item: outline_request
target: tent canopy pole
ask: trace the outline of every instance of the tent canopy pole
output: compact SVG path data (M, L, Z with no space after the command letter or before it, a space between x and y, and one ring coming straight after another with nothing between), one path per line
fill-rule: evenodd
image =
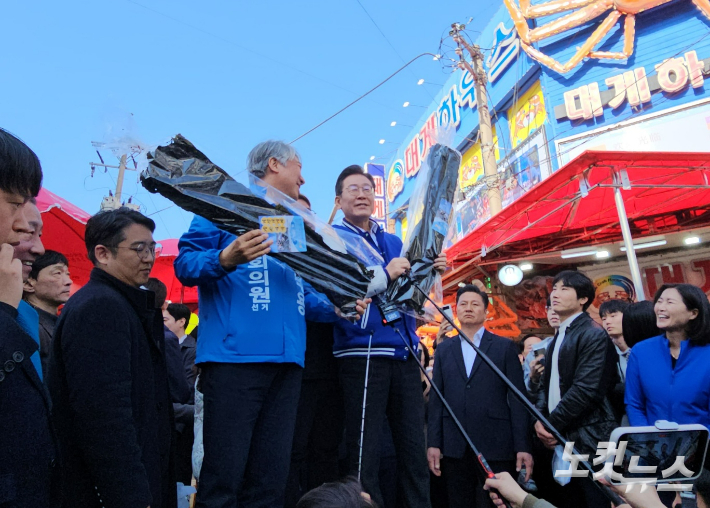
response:
M646 299L639 267L633 243L633 241L623 199L621 192L621 179L618 172L614 171L614 177L615 183L614 196L620 225L624 244L626 249L626 253L633 283L635 288L637 301L642 301Z

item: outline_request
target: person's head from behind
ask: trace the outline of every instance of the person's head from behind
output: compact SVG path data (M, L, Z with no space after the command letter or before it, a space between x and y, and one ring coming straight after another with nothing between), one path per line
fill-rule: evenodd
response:
M150 291L154 293L154 309L162 309L166 307L167 291L167 287L162 281L157 278L153 277L149 277L147 281L141 286Z
M703 468L699 478L694 482L693 491L696 496L696 502L697 508L710 508L710 473L707 469Z
M56 312L57 308L69 299L72 282L70 275L68 259L62 254L52 250L46 250L44 254L38 257L34 262L24 286L23 298L30 303L51 312Z
M22 271L23 281L27 281L32 269L33 265L37 258L45 253L45 250L41 240L43 225L41 214L33 197L22 207L22 213L25 222L29 228L23 233L19 235L19 241L14 247L14 252L13 257L20 260L22 264Z
M632 347L636 344L642 341L663 334L656 324L656 318L653 302L645 300L630 305L624 310L622 321L623 338L628 347Z
M708 299L704 292L699 288L690 284L665 284L658 289L654 298L654 308L657 326L665 333L679 333L690 340L694 345L704 345L710 342L709 330L710 324L710 315Z
M189 322L191 314L190 308L183 304L173 303L169 303L163 312L164 324L171 331L179 338L183 337L186 334L185 329Z
M310 211L312 209L310 200L303 194L299 193L297 201L300 204L305 208Z
M275 140L270 140L258 144L248 153L247 168L250 173L294 200L298 199L300 187L306 183L301 173L302 165L300 156L294 147L284 142Z
M326 483L306 493L297 503L296 508L377 508L377 505L371 500L370 496L363 492L361 485L355 478L350 478L339 482Z
M616 299L612 299L604 302L600 305L599 312L603 327L611 338L615 345L621 349L626 351L627 347L623 339L623 329L622 324L624 311L628 308L629 303L625 301Z
M550 297L552 309L557 313L561 321L563 321L575 314L585 311L591 304L595 297L595 289L591 280L585 275L580 272L567 270L559 273L554 279L552 290Z
M552 308L550 296L548 294L546 302L546 313L548 322L550 326L556 331L559 327L561 322L559 316L553 308Z
M458 289L456 296L456 316L463 327L479 327L483 325L486 319L487 309L489 302L487 294L475 285L469 284Z
M85 242L89 259L94 265L123 282L134 287L140 287L148 281L155 259L156 242L152 239L156 224L149 218L136 211L126 208L120 208L116 210L103 211L91 217L87 223L85 233Z
M23 208L26 202L39 194L42 180L42 170L38 157L30 148L15 136L0 128L0 244L7 243L13 246L20 242L20 235L25 234L30 229L26 219L23 214Z
M344 169L337 178L335 188L335 205L342 210L344 215L347 220L357 225L367 222L371 216L374 210L374 195L375 183L374 178L363 170L363 168L357 165L351 165Z

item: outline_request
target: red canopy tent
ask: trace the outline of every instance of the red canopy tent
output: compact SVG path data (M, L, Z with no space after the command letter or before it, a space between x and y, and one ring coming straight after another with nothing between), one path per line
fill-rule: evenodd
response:
M58 251L66 256L70 264L70 270L73 282L73 291L87 282L92 266L86 255L86 248L84 242L84 233L86 224L91 215L78 207L42 187L37 198L37 204L44 224L42 236L43 245L47 249Z
M445 287L452 287L465 273L481 260L499 262L523 259L530 255L625 239L632 274L640 281L631 237L642 236L710 224L710 153L633 152L587 151L535 186L516 201L452 246L446 253L455 269L445 277Z
M174 261L178 254L178 239L168 239L160 241L161 248L155 262L151 275L161 280L167 287L167 299L175 303L198 304L198 292L196 287L184 287L175 276L173 265Z
M43 188L37 198L37 204L42 216L44 225L42 239L45 248L60 252L66 256L70 264L70 270L73 282L72 292L87 283L92 266L87 257L84 239L85 226L91 215L66 200ZM174 302L197 303L197 288L184 288L174 275L173 263L178 253L177 245L179 240L170 239L159 242L162 248L158 250L154 267L151 275L158 278L165 283L168 289L168 299Z

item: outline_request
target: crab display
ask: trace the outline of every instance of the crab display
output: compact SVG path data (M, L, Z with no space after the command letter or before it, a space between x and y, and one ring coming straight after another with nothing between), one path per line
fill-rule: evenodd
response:
M513 0L504 0L520 38L522 48L533 59L561 74L567 73L578 65L584 58L607 59L627 59L633 54L635 33L635 16L643 11L677 0L553 0L531 6L531 0L519 0L519 5ZM531 44L578 27L603 15L606 16L592 34L577 50L575 54L564 64L535 48ZM594 50L597 46L617 23L622 16L626 16L624 22L624 41L622 50L615 52ZM534 28L528 27L528 20L568 12L574 11L557 19ZM690 0L706 17L710 18L710 0Z

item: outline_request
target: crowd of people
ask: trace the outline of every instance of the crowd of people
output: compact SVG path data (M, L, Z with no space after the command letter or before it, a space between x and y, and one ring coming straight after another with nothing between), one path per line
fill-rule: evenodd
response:
M386 232L372 219L375 182L360 166L348 166L337 178L333 199L345 218L334 227L344 235L357 235L381 255L383 265L367 267L374 273L366 297L357 301L357 320L351 320L287 266L269 255L272 243L260 229L236 237L198 216L180 240L174 272L183 284L199 288L200 330L187 334L191 308L167 301L165 284L150 276L155 257L154 221L127 208L96 213L85 226L87 256L94 266L88 283L71 296L70 265L65 255L42 247L42 219L34 200L41 188L42 170L37 155L18 138L0 129L0 406L4 418L0 438L0 507L44 507L175 508L178 504L176 484L197 484L196 507L297 508L401 507L416 508L503 506L503 497L513 506L609 508L610 500L591 477L557 478L552 471L566 468L560 436L591 457L619 425L646 426L659 420L710 425L710 304L701 289L687 284L664 284L650 302L629 303L613 300L600 305L601 327L586 312L596 296L593 282L577 270L557 273L546 305L552 336L525 335L516 342L485 330L489 295L475 283L460 287L454 298L461 336L442 323L432 359L418 340L415 319L407 314L396 327L386 325L373 301L410 268L398 237ZM310 201L299 192L304 182L300 156L289 144L267 140L250 151L247 166L251 174L310 209ZM633 508L673 507L677 494L650 489L644 494L619 492ZM709 480L703 475L695 485L699 508L710 501ZM464 432L497 475L486 479ZM530 400L545 418L537 421L514 391ZM432 270L446 271L446 255L433 260ZM432 386L420 370L431 372Z

